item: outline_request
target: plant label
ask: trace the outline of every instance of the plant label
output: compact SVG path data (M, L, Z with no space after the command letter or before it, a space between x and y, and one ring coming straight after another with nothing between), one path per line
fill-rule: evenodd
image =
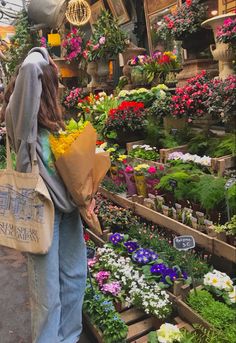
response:
M195 240L192 236L182 235L184 236L179 236L174 238L173 244L176 249L181 251L182 250L186 251L195 247Z
M226 182L225 187L226 191L227 190L232 186L234 185L235 182L236 184L236 179L235 178L231 178Z
M177 186L177 181L173 179L171 179L169 180L169 184L172 188L176 188Z

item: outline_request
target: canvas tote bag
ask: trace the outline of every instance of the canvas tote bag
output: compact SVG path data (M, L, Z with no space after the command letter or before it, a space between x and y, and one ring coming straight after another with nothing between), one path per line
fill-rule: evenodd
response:
M9 141L7 136L7 169L0 171L0 245L12 248L24 252L39 254L43 254L47 253L51 245L53 235L54 217L54 206L49 194L46 186L43 180L39 174L38 166L34 164L31 173L24 173L18 172L13 169L10 151Z

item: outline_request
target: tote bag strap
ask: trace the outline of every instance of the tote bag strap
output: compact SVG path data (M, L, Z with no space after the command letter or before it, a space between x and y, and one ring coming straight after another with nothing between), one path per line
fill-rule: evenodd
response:
M9 170L13 170L13 165L11 157L11 153L9 139L7 132L6 130L6 153L7 169ZM32 167L32 173L35 174L39 174L39 169L37 159L36 153L36 149L35 148L34 155L34 156L31 167Z

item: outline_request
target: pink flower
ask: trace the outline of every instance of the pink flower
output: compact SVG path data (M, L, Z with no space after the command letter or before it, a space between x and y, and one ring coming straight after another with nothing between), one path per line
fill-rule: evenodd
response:
M127 167L126 165L125 172L130 173L132 173L134 170L132 166L128 165Z
M114 296L116 296L120 293L121 289L121 286L119 282L111 282L113 283L108 283L104 284L101 288L101 291L104 293L108 293Z
M95 45L93 45L93 49L94 51L99 49L99 45L100 47L99 43Z
M93 267L97 262L97 258L95 257L92 259L88 259L88 263L87 261L89 267Z
M149 172L147 173L154 174L156 173L156 167L154 166L150 166L147 171Z
M106 40L106 39L103 35L101 38L100 36L99 43L101 45L105 44Z
M99 286L102 286L105 281L110 277L110 272L108 271L101 271L97 273L95 277L96 281L98 282Z

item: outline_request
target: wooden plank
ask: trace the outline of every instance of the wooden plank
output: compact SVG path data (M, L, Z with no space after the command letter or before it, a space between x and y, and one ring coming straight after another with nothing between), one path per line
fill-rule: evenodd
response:
M176 299L175 304L177 305L177 309L179 316L187 321L192 324L199 324L203 326L208 329L212 328L210 327L212 326L199 315L194 311L185 303L181 300L177 298Z
M137 141L126 143L126 149L129 153L130 150L132 150L133 145L143 145L144 144L144 140L139 140Z
M162 163L166 163L168 158L169 154L173 152L183 152L183 153L187 152L187 150L188 146L186 145L180 145L182 146L173 147L175 148L160 149L160 160Z
M86 232L90 235L91 239L94 243L96 243L97 246L102 247L105 243L105 242L102 238L98 236L90 230L88 229L86 229Z
M128 331L127 342L131 342L134 341L139 338L151 331L153 327L152 324L152 318L148 318L144 320L143 320L140 322L133 324L128 327Z
M194 332L195 330L190 324L182 320L183 319L179 317L175 317L174 320L177 325L179 329L184 328L189 332Z
M83 317L85 321L85 323L88 328L91 332L96 338L98 342L99 343L104 343L102 332L95 326L92 324L90 320L88 315L84 312L83 313Z
M162 214L152 210L142 205L138 204L135 203L135 213L145 218L174 232L180 235L191 235L195 238L196 243L204 247L207 251L212 252L213 252L213 238L209 237L205 234L198 231L186 225L166 216Z
M221 256L234 263L236 263L236 247L232 246L221 240L218 240L215 236L213 239L213 254L218 255L216 256Z
M142 311L135 308L131 308L121 313L120 314L121 317L127 325L129 325L141 320L147 317L147 314L146 314Z
M126 198L119 196L119 195L108 191L102 187L99 187L99 191L103 196L119 205L122 207L129 209L134 210L134 203Z
M140 338L132 342L137 343L147 343L148 341L148 335L144 335L146 336L143 336Z

